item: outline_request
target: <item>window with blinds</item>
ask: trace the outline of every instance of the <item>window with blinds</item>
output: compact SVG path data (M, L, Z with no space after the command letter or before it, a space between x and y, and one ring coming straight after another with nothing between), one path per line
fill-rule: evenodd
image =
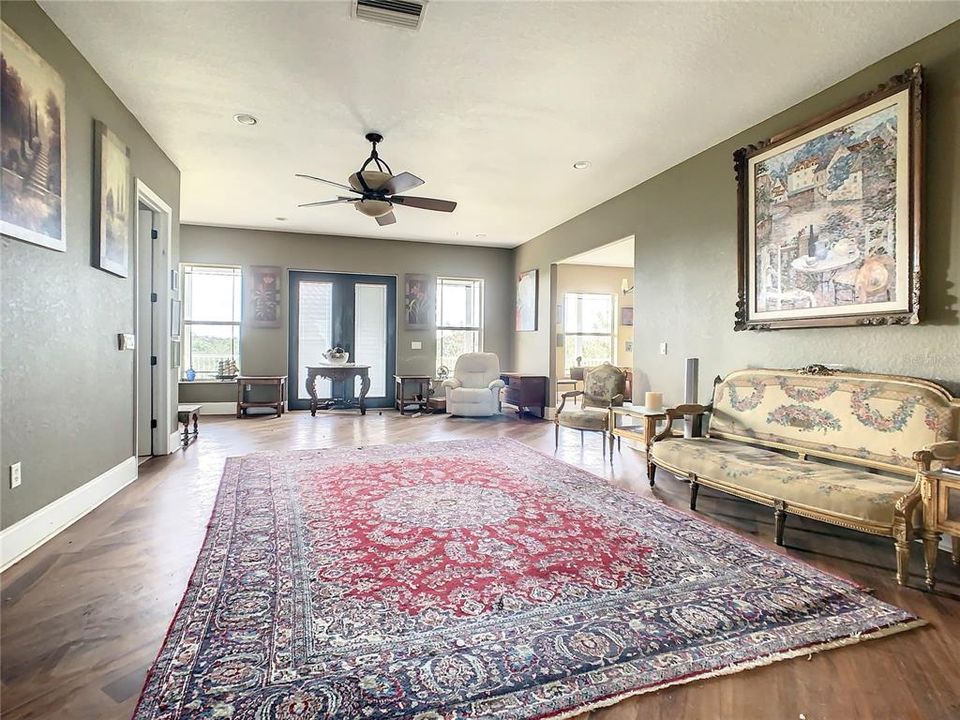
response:
M219 360L233 361L240 367L241 295L241 268L234 266L215 266L184 264L182 268L184 295L183 309L184 313L181 372L185 375L189 369L193 369L197 378L213 379L217 376Z
M482 351L483 345L483 283L482 279L450 278L438 277L436 298L437 340L437 366L445 366L452 373L456 360L461 354Z

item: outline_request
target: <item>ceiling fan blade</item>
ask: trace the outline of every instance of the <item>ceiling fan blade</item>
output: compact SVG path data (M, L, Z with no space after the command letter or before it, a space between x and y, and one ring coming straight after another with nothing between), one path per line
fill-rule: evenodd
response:
M388 195L404 192L424 184L423 180L408 172L403 172L398 175L393 177L382 186L381 191Z
M305 174L301 174L297 173L299 174L294 174L298 177L315 180L333 186L349 191L354 192L359 192L350 187L350 186L339 183L321 178Z
M340 197L335 200L320 201L302 204L298 205L298 207L312 207L336 204L357 202L362 198L352 198Z
M430 198L411 196L393 196L389 198L390 202L406 206L443 212L451 212L456 208L457 203L452 201Z
M380 226L383 226L396 223L396 217L392 211L384 215L376 217L376 220Z

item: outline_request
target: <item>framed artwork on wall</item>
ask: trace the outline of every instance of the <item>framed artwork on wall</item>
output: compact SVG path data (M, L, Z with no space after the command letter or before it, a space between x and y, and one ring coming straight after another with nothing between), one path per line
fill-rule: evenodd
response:
M281 286L282 268L275 266L263 266L255 265L250 267L250 288L247 296L248 324L253 327L274 328L281 326Z
M61 76L5 23L0 23L2 70L0 85L3 89L2 117L0 123L0 156L2 160L2 192L0 196L0 234L63 252L66 248L65 226L66 137L65 110L65 87Z
M404 300L405 326L407 330L426 330L431 328L431 319L429 309L429 296L430 276L422 274L404 274Z
M177 298L172 298L171 301L170 324L171 322L170 336L172 340L177 341L181 340L182 318L182 301Z
M516 305L516 331L536 331L538 327L538 280L539 272L537 268L519 273L517 284Z
M922 168L922 68L918 64L874 90L776 137L741 149L734 154L738 188L738 262L739 294L735 330L855 325L914 324L919 322L920 274L920 211Z
M634 307L621 307L621 320L620 324L624 326L632 326L634 323Z
M119 137L99 121L95 121L94 187L95 197L94 215L96 226L97 249L96 253L97 267L120 277L128 277L131 251L132 219L136 201L133 196L133 183L129 149Z

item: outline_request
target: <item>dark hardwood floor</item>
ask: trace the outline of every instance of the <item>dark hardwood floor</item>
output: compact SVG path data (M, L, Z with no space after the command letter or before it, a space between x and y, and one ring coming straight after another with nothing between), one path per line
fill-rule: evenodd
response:
M203 418L199 439L186 450L143 464L139 480L0 576L2 668L2 719L127 720L132 713L147 669L153 660L183 592L202 541L225 457L259 450L363 445L474 437L509 436L544 451L553 452L553 423L507 417L485 420L452 419L447 416L401 417L393 412L312 417L297 411L277 419L270 417L247 419ZM584 716L599 720L763 718L773 720L960 718L960 573L941 552L938 594L922 592L919 545L914 554L912 588L899 588L894 579L892 542L790 517L786 534L787 552L816 566L852 578L875 589L878 597L913 611L931 623L927 628L641 696ZM645 479L642 455L624 447L611 468L601 457L599 436L588 436L583 450L577 432L564 432L558 457L671 506L687 507L687 485L661 472L652 492ZM703 489L700 493L700 514L773 547L772 511Z

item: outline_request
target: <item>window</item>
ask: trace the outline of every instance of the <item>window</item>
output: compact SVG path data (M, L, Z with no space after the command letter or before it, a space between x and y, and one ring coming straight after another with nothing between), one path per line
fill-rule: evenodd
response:
M461 354L481 351L483 346L482 329L483 281L478 279L437 278L437 363L448 368L452 373L456 360Z
M218 373L218 362L222 360L232 360L240 366L239 350L241 314L241 271L240 267L192 265L182 265L184 295L184 326L182 346L183 355L181 369L182 374L192 367L197 378L214 379Z
M617 345L615 332L616 296L605 294L581 293L566 293L564 297L564 350L567 365L572 366L576 363L576 357L582 357L581 366L595 366L605 361L614 363L614 351Z

